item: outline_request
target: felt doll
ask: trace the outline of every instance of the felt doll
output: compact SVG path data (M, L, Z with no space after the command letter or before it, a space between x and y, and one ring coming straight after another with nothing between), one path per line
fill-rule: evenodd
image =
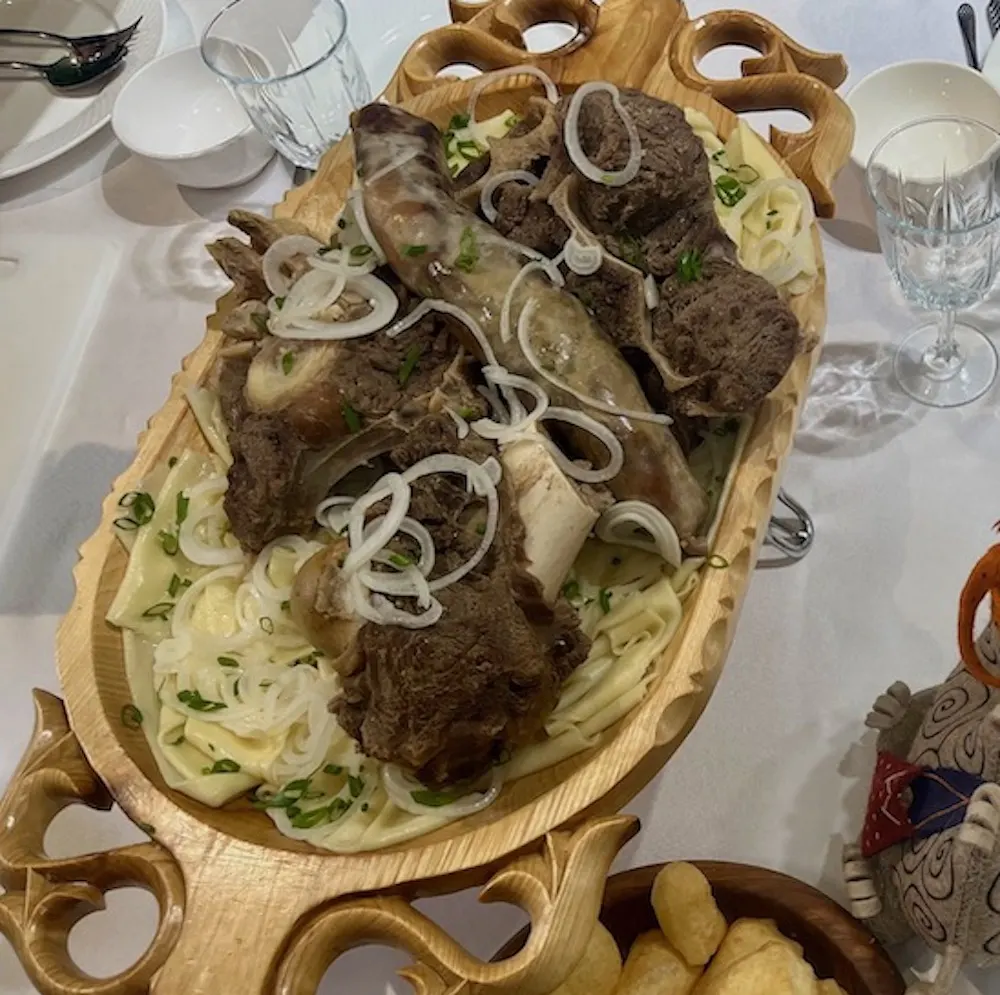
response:
M978 562L966 584L959 603L959 638L961 663L942 685L914 694L902 683L895 684L875 702L865 724L878 730L878 758L863 832L858 844L845 847L844 870L853 912L887 945L919 936L939 955L935 980L914 985L907 995L950 995L965 958L982 967L1000 965L1000 613L1000 548L997 544ZM977 642L974 635L976 610L987 595L992 595L992 618Z

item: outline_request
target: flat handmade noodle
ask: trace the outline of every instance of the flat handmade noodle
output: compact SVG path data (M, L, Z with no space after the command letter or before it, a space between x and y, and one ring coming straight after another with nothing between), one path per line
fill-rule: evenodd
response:
M499 362L512 372L538 378L514 337L504 342L500 330L501 305L512 282L527 261L518 247L454 201L440 133L431 123L390 105L373 104L356 113L353 119L356 153L368 223L396 273L413 291L459 306L479 322ZM532 299L536 304L529 338L541 364L560 380L586 395L621 410L652 412L634 374L610 340L601 333L582 304L537 272L524 278L513 312L514 316ZM706 514L707 502L671 432L662 425L604 414L592 409L586 411L610 427L623 444L626 466L609 484L618 499L644 500L665 513L683 538L695 535ZM587 433L576 433L576 444L596 466L607 458L603 446ZM559 405L587 409L575 397L544 383Z

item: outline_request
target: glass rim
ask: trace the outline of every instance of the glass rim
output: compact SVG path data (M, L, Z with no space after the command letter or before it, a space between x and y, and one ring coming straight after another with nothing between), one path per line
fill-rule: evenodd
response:
M995 139L994 148L1000 153L1000 131L977 119L961 115L938 114L912 120L894 128L880 140L871 153L865 169L865 183L866 189L875 206L877 212L891 221L897 227L903 230L916 232L959 235L973 233L1000 222L1000 203L998 203L995 213L988 219L952 232L945 232L939 228L933 228L909 222L883 207L873 187L872 174L877 156L889 142L903 132L916 126L936 122L954 122L967 125L973 125L993 135ZM997 155L997 167L1000 168L1000 154Z
M329 59L343 44L347 36L348 21L347 13L342 0L320 0L336 7L341 15L341 25L338 35L330 47L306 66L288 73L261 78L243 76L231 74L215 64L206 51L206 45L210 34L217 25L230 11L245 0L230 0L210 21L202 34L199 46L202 59L209 69L232 84L259 86L282 82L300 77Z

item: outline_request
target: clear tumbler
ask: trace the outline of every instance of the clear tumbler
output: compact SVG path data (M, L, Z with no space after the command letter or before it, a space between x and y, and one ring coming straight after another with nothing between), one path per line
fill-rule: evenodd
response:
M324 152L348 132L350 112L371 100L371 88L348 35L347 15L341 0L234 0L209 25L201 42L202 55L208 66L228 82L259 131L287 158L298 166L315 170Z

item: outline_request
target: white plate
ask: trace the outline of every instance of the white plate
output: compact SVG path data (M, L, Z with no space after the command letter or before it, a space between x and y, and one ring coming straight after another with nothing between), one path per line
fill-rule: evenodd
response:
M994 85L1000 88L1000 37L992 41L982 64L982 72Z
M84 141L109 121L114 102L126 80L159 52L164 30L165 0L0 0L0 28L37 28L71 36L109 31L129 25L141 17L140 29L131 42L123 71L95 95L77 96L56 92L39 80L0 80L0 179L19 174L50 161ZM0 43L0 59L19 59L49 63L65 54L64 50L33 46L13 48L7 41Z

